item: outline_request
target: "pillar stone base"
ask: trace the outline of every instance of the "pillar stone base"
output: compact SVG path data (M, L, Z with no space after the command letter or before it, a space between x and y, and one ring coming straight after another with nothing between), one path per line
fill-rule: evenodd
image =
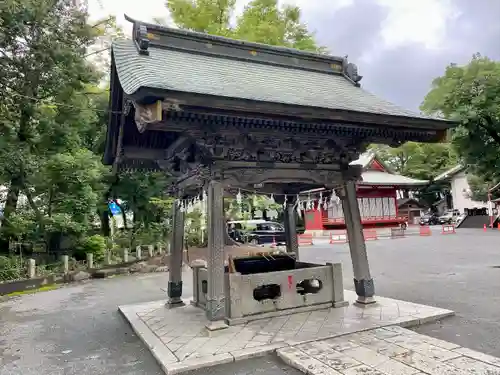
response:
M375 294L374 284L373 279L363 279L359 280L355 279L354 280L355 291L358 296L365 297L373 297Z
M364 297L358 296L357 299L354 304L355 306L359 307L376 306L377 304L375 299L373 298L375 297Z
M356 302L359 304L364 304L364 305L376 303L374 298L375 292L373 279L367 279L358 280L354 279L354 284L356 293L358 297Z
M219 331L225 329L229 327L227 323L225 321L221 320L219 321L211 321L205 325L205 328L210 332Z
M169 309L181 307L184 307L186 304L180 298L177 298L173 299L169 299L167 303L164 305Z
M182 296L182 281L175 282L169 281L168 283L167 294L169 298L167 304L165 305L169 308L172 308L185 306L185 304L181 298Z
M170 281L168 283L168 287L167 291L169 299L170 298L180 298L182 295L182 281L176 281L178 282Z

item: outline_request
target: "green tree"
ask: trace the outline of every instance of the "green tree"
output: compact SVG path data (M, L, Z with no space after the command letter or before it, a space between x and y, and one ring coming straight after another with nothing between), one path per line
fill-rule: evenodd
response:
M458 121L458 127L452 131L452 142L463 163L469 166L470 173L479 177L471 181L474 186L473 197L479 198L476 194L484 197L484 193L488 186L492 186L500 181L500 62L476 54L469 63L463 66L451 63L446 69L444 75L434 80L431 91L427 94L421 107L422 111L428 114L436 114L452 120Z
M440 183L433 183L433 178L457 164L458 158L451 144L447 143L430 144L411 142L407 142L399 147L394 148L384 145L371 145L370 149L378 154L376 155L395 172L412 178L431 181L428 186L421 187L416 190L417 197L431 207L438 200L443 188Z
M323 51L324 49L317 46L312 35L307 29L306 25L300 22L301 12L299 7L290 5L286 5L280 8L277 0L252 0L245 8L241 16L238 17L233 36L239 39L262 43L279 46L283 46L310 51Z
M102 124L92 102L82 93L76 93L73 97L67 98L53 104L38 103L36 107L37 131L37 139L31 143L32 153L24 156L25 173L20 193L27 198L27 204L18 208L17 212L13 213L9 220L9 224L3 228L5 236L29 239L35 241L43 241L48 246L53 235L65 234L76 237L82 236L98 223L98 208L102 203L102 197L106 187L104 179L108 173L108 169L102 165L100 156L94 153L92 149L98 149L102 136ZM0 166L4 167L16 162L11 155L5 155ZM78 107L83 105L82 99L88 107Z
M384 145L373 145L369 148L377 153L378 157L392 169L399 174L418 179L429 180L453 166L457 163L457 156L450 144L446 143L431 144L411 142L407 142L399 147L395 148Z
M170 209L173 199L167 195L166 188L169 183L169 177L161 172L122 171L117 174L117 180L112 184L111 189L112 199L122 199L121 210L132 215L133 227L125 227L129 246L132 248L137 240L157 242L167 233L165 219L170 217Z
M0 246L4 252L8 245L8 234L14 231L12 220L21 194L27 196L31 216L36 219L39 232L44 232L52 226L68 226L82 219L83 212L96 202L88 197L96 195L88 189L98 188L94 182L102 177L103 168L95 163L98 159L86 150L98 147L98 137L102 135L101 126L95 112L96 100L86 91L91 87L96 86L102 74L86 59L88 51L102 34L102 27L88 24L85 11L74 6L71 0L5 0L0 3L0 85L0 102L0 181L8 186L8 190L2 223L3 242ZM67 205L55 204L52 192L64 190L73 197L72 210L68 211ZM89 168L84 176L75 172L80 168ZM71 220L66 216L59 220L55 220L56 215L70 215ZM81 204L88 204L86 209L78 209ZM62 200L72 200L66 195ZM87 214L86 222L91 222Z
M325 48L317 47L313 34L309 32L306 25L301 22L301 12L299 7L288 5L280 7L277 0L253 0L248 3L241 15L237 17L235 25L231 25L231 17L234 13L236 0L167 0L166 4L175 25L181 28L216 35L226 36L248 41L295 48L308 51L323 52Z
M469 186L471 190L471 199L482 202L486 202L488 199L488 193L489 189L493 187L492 183L490 181L486 181L482 178L472 174L468 175L468 180ZM492 196L498 197L498 191L492 191Z

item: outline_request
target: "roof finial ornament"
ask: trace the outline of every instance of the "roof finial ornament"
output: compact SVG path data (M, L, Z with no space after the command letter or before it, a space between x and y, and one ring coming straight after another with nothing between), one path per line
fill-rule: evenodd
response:
M135 37L136 41L139 51L140 54L149 55L148 46L149 48L149 40L147 36L147 29L145 25L138 25L138 26L135 31Z
M352 63L348 63L346 67L345 73L356 85L358 88L360 85L359 81L360 82L363 77L364 76L359 75L358 72L358 68L356 64Z
M124 17L126 21L133 23L133 38L140 55L150 55L148 50L149 46L149 42L147 26L144 24L142 24L138 21L133 19L125 14Z

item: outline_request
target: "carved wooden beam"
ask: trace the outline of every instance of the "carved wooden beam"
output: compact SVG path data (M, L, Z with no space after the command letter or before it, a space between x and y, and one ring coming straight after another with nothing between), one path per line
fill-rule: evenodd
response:
M165 150L164 155L164 159L168 160L174 157L180 152L185 150L195 141L183 135L181 135Z
M196 142L199 147L207 152L215 160L253 162L280 163L321 164L332 165L349 162L358 158L361 151L352 145L347 146L343 144L353 141L339 139L335 140L327 138L310 139L300 136L293 137L280 135L271 136L268 134L264 136L256 135L236 136L232 134L219 133L217 134L204 134L196 137Z
M289 184L294 184L311 185L321 187L331 183L341 182L342 176L341 171L329 170L310 170L300 169L294 170L290 169L270 168L236 168L224 170L223 175L224 182L232 186L240 186L243 184L249 186L272 184L285 186Z
M134 118L139 133L143 133L147 128L148 124L162 122L162 104L159 100L152 104L140 104L134 101L133 104L135 109L135 113Z
M128 159L139 159L156 160L164 158L164 150L145 148L134 146L123 146L122 151L123 156Z

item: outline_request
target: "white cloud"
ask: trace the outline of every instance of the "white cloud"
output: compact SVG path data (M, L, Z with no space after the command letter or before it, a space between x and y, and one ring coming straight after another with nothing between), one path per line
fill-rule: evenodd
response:
M154 18L167 18L168 14L165 5L165 0L143 0L141 3L136 0L88 0L89 13L93 19L99 19L111 15L116 16L118 24L125 27L125 32L126 34L131 32L130 25L124 18L124 13L135 19L147 22L152 22Z
M385 43L384 48L392 48L411 43L422 43L427 48L440 48L445 35L447 19L454 16L454 11L449 0L373 0L383 6L389 11L381 31L381 35ZM168 14L165 5L165 0L144 0L140 2L133 0L89 0L89 10L93 18L101 18L110 14L116 16L119 24L125 27L127 32L130 27L123 17L124 13L134 18L145 21L152 21L154 17L167 18ZM333 13L342 8L352 5L353 0L282 0L283 2L300 6L304 14L317 12L320 7L322 12ZM237 4L237 13L241 12L247 0L239 0ZM311 29L315 29L315 25L310 25ZM370 50L366 52L367 56L371 54ZM373 48L380 49L380 45Z
M324 1L320 0L280 0L286 3L298 6L305 12L315 9L321 8L327 12L334 12L344 7L349 6L353 4L354 0L328 0Z
M446 34L446 22L449 18L454 16L454 10L449 0L376 0L380 5L384 6L388 9L389 13L384 23L381 33L387 47L392 48L411 43L421 43L427 48L432 49L441 47Z

